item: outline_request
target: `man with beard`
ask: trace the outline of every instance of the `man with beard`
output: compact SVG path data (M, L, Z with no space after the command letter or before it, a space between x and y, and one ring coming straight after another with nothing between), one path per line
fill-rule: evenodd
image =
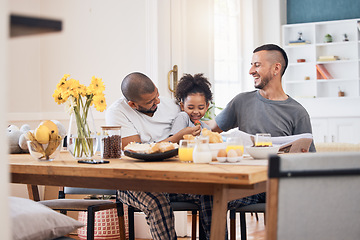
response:
M259 90L241 93L234 97L220 114L216 116L215 121L208 122L213 131L223 132L235 128L250 134L263 133L270 133L272 137L287 136L305 133L312 133L312 130L309 116L304 107L285 93L282 87L281 79L288 65L288 59L284 50L278 46L273 44L267 44L257 48L253 51L253 55L249 74L253 76L254 80L254 86ZM309 151L316 151L313 142L310 147Z
M190 127L185 128L170 137L171 126L172 122L180 111L180 107L172 99L160 98L158 90L151 80L146 75L136 72L126 76L122 82L121 89L124 97L119 99L110 106L106 112L106 124L111 125L121 125L122 149L130 142L141 142L146 143L164 141L178 142L186 134L199 135L201 130L200 126ZM211 201L210 196L195 195L189 194L182 194L160 193L133 191L126 191L118 190L118 198L124 203L139 209L146 214L147 221L150 226L150 231L153 239L158 240L172 240L177 239L174 227L174 216L170 206L170 202L183 201L193 202L200 206L202 212L200 221L208 239L210 232L210 220L204 220L209 214L211 217Z
M151 80L151 79L142 73L134 72L126 76L122 82L121 86L121 90L124 96L113 103L106 111L106 123L110 125L121 125L122 147L124 148L129 142L142 142L146 143L164 141L179 142L184 134L188 134L199 135L201 130L200 127L190 127L183 129L172 136L170 136L171 125L176 116L180 112L180 108L173 99L165 98L161 98L157 88Z
M208 124L213 131L221 132L236 128L249 134L264 133L270 133L272 137L286 136L304 133L312 133L312 130L309 116L304 107L285 93L282 87L281 79L288 65L288 59L284 50L278 46L273 44L267 44L257 48L253 51L253 55L249 74L253 76L254 80L254 86L259 90L241 93L236 96L229 102L224 110L216 116L215 120L208 121ZM264 203L266 198L265 192L229 202L228 209L235 209L240 207L257 203ZM312 141L309 151L316 151Z

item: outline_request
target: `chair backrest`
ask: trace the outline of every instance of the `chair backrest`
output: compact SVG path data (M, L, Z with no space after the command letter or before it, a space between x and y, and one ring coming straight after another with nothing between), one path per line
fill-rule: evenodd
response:
M286 154L278 156L272 156L269 161L269 177L267 195L267 221L266 231L267 239L291 240L304 239L360 239L360 233L360 153L350 152L342 152L337 153L318 153L296 154Z
M116 195L116 190L102 189L81 188L74 187L64 187L63 189L63 193L66 194L73 194L90 195Z

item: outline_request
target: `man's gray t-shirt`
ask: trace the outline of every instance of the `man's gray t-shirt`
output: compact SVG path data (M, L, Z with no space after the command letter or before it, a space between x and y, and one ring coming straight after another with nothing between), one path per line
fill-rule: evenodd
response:
M222 131L227 131L236 127L240 130L250 134L263 133L269 133L274 137L295 135L305 133L312 133L310 118L304 107L288 95L288 99L281 101L275 101L264 98L260 95L259 91L252 91L250 92L240 93L231 100L226 107L220 114L216 116L215 121ZM316 151L313 142L310 147L310 151Z

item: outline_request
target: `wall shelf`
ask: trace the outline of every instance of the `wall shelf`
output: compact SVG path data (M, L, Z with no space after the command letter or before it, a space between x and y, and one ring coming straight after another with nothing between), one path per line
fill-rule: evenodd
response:
M340 90L345 92L345 98L350 97L360 97L360 30L358 26L360 19L345 20L294 24L283 25L283 42L284 48L288 55L289 61L289 67L286 72L283 79L283 85L286 93L296 98L302 96L313 95L317 98L335 98ZM322 79L318 76L316 66L319 63L329 72L331 79ZM290 42L296 40L299 36L300 31L302 34L302 39L311 43L302 45L291 45ZM320 56L338 56L340 60L330 61L318 61ZM333 42L328 43L324 43L324 38L326 34L331 34ZM306 59L305 63L298 63L297 59ZM343 41L345 33L349 41ZM304 81L305 78L310 78L310 80Z

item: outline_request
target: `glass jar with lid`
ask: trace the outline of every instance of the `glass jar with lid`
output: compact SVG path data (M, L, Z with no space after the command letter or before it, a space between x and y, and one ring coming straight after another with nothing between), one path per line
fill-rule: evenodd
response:
M102 126L101 129L102 129L101 140L101 157L105 159L116 158L121 158L121 126Z

